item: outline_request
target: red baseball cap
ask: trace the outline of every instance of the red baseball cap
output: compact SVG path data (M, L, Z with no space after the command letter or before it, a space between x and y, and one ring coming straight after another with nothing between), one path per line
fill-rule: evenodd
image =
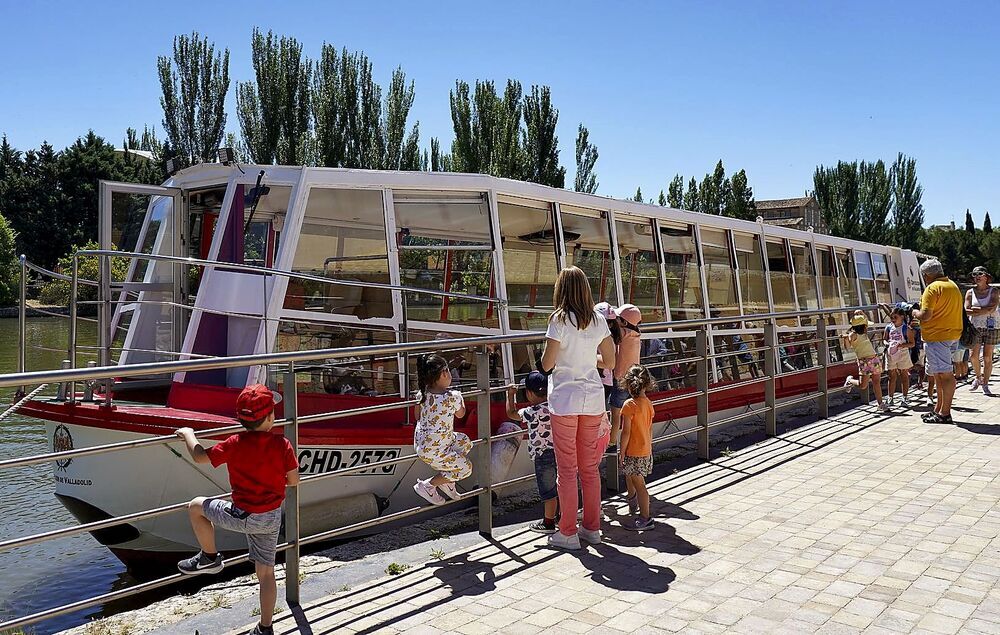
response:
M242 422L256 422L262 420L273 412L275 404L280 403L282 399L280 394L271 390L263 384L254 384L242 390L237 401L237 419Z

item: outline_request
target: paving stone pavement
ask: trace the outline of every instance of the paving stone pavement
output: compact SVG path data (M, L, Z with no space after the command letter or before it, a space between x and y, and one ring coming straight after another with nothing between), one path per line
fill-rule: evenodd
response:
M999 633L1000 629L1000 402L960 386L955 411L957 425L924 424L918 417L925 409L878 417L871 407L857 408L694 467L668 475L650 484L656 529L638 534L619 527L628 510L619 499L605 504L612 521L603 523L604 542L575 553L547 549L544 537L521 528L500 538L410 569L277 615L275 633L588 633L859 633ZM447 551L447 539L426 546Z

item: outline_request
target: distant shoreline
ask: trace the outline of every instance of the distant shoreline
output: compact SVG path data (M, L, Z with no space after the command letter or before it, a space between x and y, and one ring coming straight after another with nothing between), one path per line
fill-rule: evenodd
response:
M30 302L26 310L26 317L56 317L69 315L69 310L67 307L59 306L32 305ZM17 319L19 312L19 306L11 306L9 307L0 307L0 319L7 318Z

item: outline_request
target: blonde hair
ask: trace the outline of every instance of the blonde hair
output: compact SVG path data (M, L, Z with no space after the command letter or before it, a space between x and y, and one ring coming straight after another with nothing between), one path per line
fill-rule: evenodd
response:
M595 313L593 308L594 304L589 282L584 272L576 266L562 268L557 278L554 289L554 297L553 302L555 309L549 320L558 319L564 323L568 321L576 326L578 330L587 329L593 320Z
M634 398L645 392L655 391L656 383L647 368L639 364L635 364L630 367L623 377L622 381L630 396Z

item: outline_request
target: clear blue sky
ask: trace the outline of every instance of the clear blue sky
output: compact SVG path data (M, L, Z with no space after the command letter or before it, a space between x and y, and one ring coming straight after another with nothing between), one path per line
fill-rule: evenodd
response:
M163 136L155 57L170 53L172 36L196 29L232 52L228 129L238 131L233 94L236 81L253 79L248 40L254 24L299 38L313 57L324 41L368 53L383 84L397 64L416 82L416 103L410 116L420 121L422 146L434 135L451 142L448 92L456 80L518 78L526 88L534 83L550 84L559 114L562 161L573 174L576 125L583 121L601 153L597 168L601 194L627 198L640 186L647 198L657 194L675 173L701 178L721 157L729 171L745 168L758 199L799 196L810 187L814 166L843 159L892 160L899 150L916 158L928 222L963 221L965 208L972 208L978 225L985 210L997 215L1000 73L1000 3L899 1L667 2L421 2L172 2L4 2L0 67L0 128L18 148L35 147L44 139L61 149L89 128L119 144L126 127L154 124Z

